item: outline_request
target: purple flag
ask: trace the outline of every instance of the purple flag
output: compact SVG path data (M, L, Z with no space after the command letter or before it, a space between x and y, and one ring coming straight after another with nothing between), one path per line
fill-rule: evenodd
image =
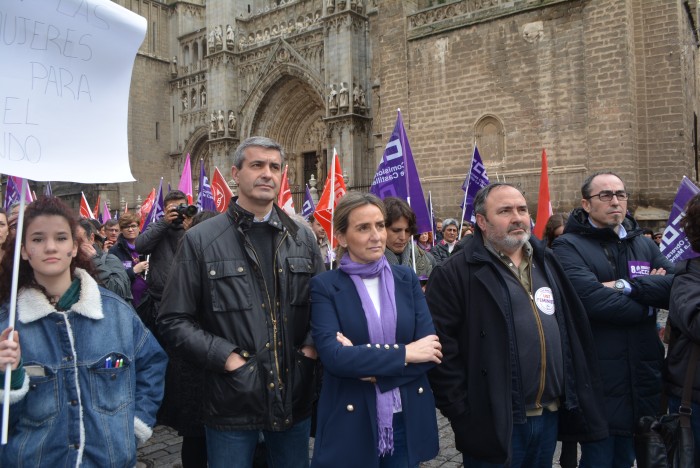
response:
M487 174L476 145L475 144L470 169L461 188L466 193L461 205L463 209L462 220L468 219L471 223L475 222L473 202L475 196L478 191L489 184L489 180Z
M400 110L399 110L395 126L375 175L370 192L382 199L389 196L394 196L406 200L410 199L410 205L416 215L417 227L418 232L428 232L431 228L430 217L407 136L404 127Z
M20 195L19 190L16 185L12 177L8 177L7 180L6 188L3 206L5 210L9 213L11 205L16 202L20 202Z
M49 180L46 185L44 189L44 195L47 197L51 197L53 196L52 191L51 184Z
M111 217L109 209L106 203L106 201L103 202L102 219L102 223L106 223L107 221L111 219Z
M34 196L33 198L32 192L29 186L29 183L27 183L25 195L25 199L27 204L33 202L34 200ZM14 176L9 176L9 178L12 178L14 182L18 194L21 189L23 180L23 178ZM19 197L18 200L19 202Z
M214 200L209 180L206 175L203 160L200 158L200 168L199 189L196 206L199 208L199 211L216 211L216 204Z
M142 227L141 232L145 232L148 226L151 222L155 222L164 216L164 204L162 186L163 179L161 176L158 192L157 190L156 198Z
M681 219L685 213L684 210L689 200L694 196L700 192L700 188L693 184L691 180L684 176L681 182L671 210L668 224L663 233L660 249L667 259L673 263L683 260L700 256L700 254L693 251L685 233L680 225Z
M306 184L306 188L304 200L301 212L301 215L308 220L309 217L313 214L315 210L315 206L313 200L311 196L310 191L308 184Z

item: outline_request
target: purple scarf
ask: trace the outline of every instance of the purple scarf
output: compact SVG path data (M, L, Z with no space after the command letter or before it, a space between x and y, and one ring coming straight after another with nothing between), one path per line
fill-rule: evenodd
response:
M389 264L384 256L375 262L366 264L353 262L347 253L341 259L339 269L348 275L353 282L359 295L367 322L369 335L371 342L383 344L394 344L396 340L396 329L397 313L395 299L395 288L393 274ZM375 383L378 434L378 447L379 455L393 454L394 447L393 438L393 410L396 403L400 402L400 393L397 387L390 392L382 393ZM362 280L379 277L379 290L381 313L379 316L366 287Z

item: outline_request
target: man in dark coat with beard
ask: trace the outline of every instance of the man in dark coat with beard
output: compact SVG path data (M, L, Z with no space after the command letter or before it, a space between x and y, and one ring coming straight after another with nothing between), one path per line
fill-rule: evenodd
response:
M557 438L573 440L597 440L607 437L608 432L602 410L602 388L595 370L595 358L590 352L593 342L585 311L561 266L541 241L530 237L530 218L525 198L515 186L503 183L494 183L480 190L474 200L477 225L474 233L430 276L426 297L443 350L443 361L429 375L437 406L450 421L455 435L456 446L463 454L465 468L502 466L517 467L551 467Z
M626 214L629 195L622 180L612 172L601 172L589 176L582 186L582 206L571 213L564 232L553 244L554 251L578 293L589 317L605 394L604 412L608 420L610 436L607 440L582 445L581 467L630 467L635 459L633 437L634 426L641 416L657 414L662 385L661 378L664 350L657 333L655 308L667 308L672 280L673 265L663 256L654 242L642 235L642 231L632 217Z

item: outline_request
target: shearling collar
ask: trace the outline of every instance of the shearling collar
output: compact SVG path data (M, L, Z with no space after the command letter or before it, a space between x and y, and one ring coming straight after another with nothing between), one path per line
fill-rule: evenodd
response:
M98 320L103 318L101 295L97 284L93 278L84 270L80 269L75 269L75 277L79 279L81 288L78 302L73 305L70 310L91 319ZM19 292L17 302L18 320L23 323L30 323L45 317L52 313L57 312L55 306L51 304L43 293L36 289L32 288L25 288Z

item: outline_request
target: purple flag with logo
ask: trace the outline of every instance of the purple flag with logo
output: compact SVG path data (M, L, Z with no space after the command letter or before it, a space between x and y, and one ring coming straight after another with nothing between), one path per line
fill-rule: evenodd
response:
M416 213L417 232L429 232L431 228L430 217L407 136L404 127L400 110L399 110L395 126L375 175L370 192L382 199L389 196L397 197L406 200L410 199L411 208Z
M315 206L313 200L311 196L310 191L308 184L306 184L306 189L305 193L304 200L301 212L301 216L308 220L309 217L313 214L315 210Z
M216 211L216 204L214 200L209 180L206 175L203 160L200 158L200 167L199 190L196 205L199 209L199 211Z
M660 249L667 259L673 263L683 260L700 256L700 254L693 251L685 233L680 225L680 221L685 213L684 210L689 200L694 196L700 192L700 189L691 180L684 176L681 182L671 210L668 224L663 233Z
M6 187L4 201L3 206L5 210L9 213L10 207L14 202L20 202L20 195L19 190L16 185L14 180L12 177L8 177Z
M467 220L474 224L475 220L473 201L476 194L479 190L489 184L489 180L477 147L475 144L470 169L461 188L466 193L461 205L463 209L462 221Z
M151 222L155 222L164 216L164 200L162 186L163 178L161 177L158 191L156 197L156 199L153 204L142 227L141 232L145 232L148 226Z

